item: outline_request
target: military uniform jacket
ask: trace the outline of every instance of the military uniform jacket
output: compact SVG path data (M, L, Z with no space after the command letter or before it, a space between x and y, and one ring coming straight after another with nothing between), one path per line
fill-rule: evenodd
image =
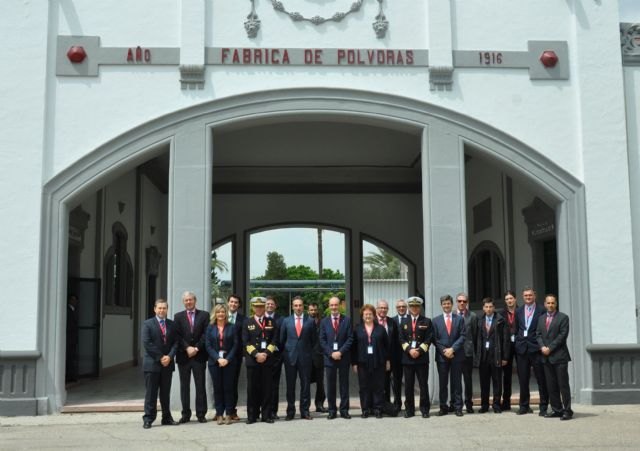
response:
M260 352L265 352L268 356L267 360L262 364L267 365L273 365L273 356L277 349L279 332L276 322L273 318L263 317L263 322L262 326L253 316L245 319L242 329L242 340L244 351L245 361L247 366L254 366L261 365L256 361L255 356ZM265 346L262 346L263 342Z
M421 364L429 364L429 356L428 351L433 339L433 329L431 320L421 315L418 315L414 331L411 314L406 316L401 323L399 335L403 352L402 361L402 365ZM421 355L415 359L409 355L409 351L412 347L412 341L415 341L416 348Z

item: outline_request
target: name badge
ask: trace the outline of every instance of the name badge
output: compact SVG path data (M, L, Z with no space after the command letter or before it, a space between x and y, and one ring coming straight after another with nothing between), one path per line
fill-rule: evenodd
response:
M524 337L527 337L528 335L528 330L525 330L523 334Z
M224 358L225 352L226 351L221 350L217 353L219 354L219 358Z
M263 340L262 342L261 340L261 349L264 350L267 348L267 342Z
M373 347L372 345L368 345L367 349L367 353L369 354L373 354Z
M512 334L511 337L511 342L515 342L515 334Z
M416 348L417 346L416 347L416 342L414 339L411 343L411 348Z
M333 351L338 351L339 347L338 349L338 344L339 343L335 342L333 344Z
M491 342L487 341L485 343L485 348L488 349L489 349L490 345L490 343Z

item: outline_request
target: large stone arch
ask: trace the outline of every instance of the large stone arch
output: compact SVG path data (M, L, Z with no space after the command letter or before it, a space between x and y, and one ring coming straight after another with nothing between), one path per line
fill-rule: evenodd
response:
M591 342L584 200L584 187L574 176L532 148L508 135L476 119L436 106L412 99L362 91L313 88L258 92L211 101L171 113L143 124L115 138L89 153L59 173L45 184L43 194L38 342L41 353L37 366L36 397L38 401L38 412L57 411L64 403L64 332L59 325L64 323L66 279L67 219L71 203L88 190L104 184L138 164L157 155L170 146L172 165L175 161L175 144L185 133L194 135L208 150L212 146L210 128L232 124L285 120L295 115L296 119L326 117L348 121L357 121L392 128L407 128L423 130L423 149L429 147L429 136L445 137L461 152L465 144L527 180L555 203L558 243L559 277L563 282L559 294L561 298L570 300L566 309L573 319L571 344L574 354L572 385L577 388L576 399L582 402L591 402L591 364L584 347ZM432 202L426 199L424 205L425 262L431 258L433 251L431 243L434 235ZM428 297L435 292L433 274L425 272L425 285ZM466 281L466 269L461 269L462 273L455 278L461 281ZM209 201L205 214L210 216L211 205ZM423 173L429 164L423 161ZM202 176L210 181L210 173ZM175 207L170 199L170 210ZM465 253L467 244L461 244Z

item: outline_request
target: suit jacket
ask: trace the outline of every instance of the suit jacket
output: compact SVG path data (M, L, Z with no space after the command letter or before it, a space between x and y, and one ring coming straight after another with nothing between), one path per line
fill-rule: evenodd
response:
M394 318L386 317L387 329L386 331L388 335L389 343L389 359L392 364L400 364L402 356L402 349L400 345L399 334L399 324ZM378 319L376 316L375 322L378 323Z
M280 345L284 356L284 360L291 365L299 364L311 367L314 349L318 340L316 328L314 320L305 314L302 318L302 328L300 337L297 337L295 313L283 319L280 329Z
M74 310L70 305L67 305L67 311L66 332L67 348L71 345L76 346L78 343L79 331L78 312L76 306Z
M263 364L269 366L274 365L274 355L278 345L279 333L276 321L272 318L264 317L264 323L262 327L256 320L254 315L244 321L242 329L242 341L244 349L245 362L247 367L260 365L255 358L258 353L263 352L267 354L267 359ZM261 345L264 340L266 347L263 349Z
M515 346L516 354L539 353L540 347L537 342L536 337L537 326L539 317L546 313L545 309L536 304L533 313L533 314L526 338L524 335L526 328L526 318L525 305L518 307L516 311L516 317L517 331L515 341Z
M329 367L340 366L348 366L350 363L350 352L353 341L352 329L350 320L347 316L340 315L337 335L334 330L333 325L333 320L331 315L322 319L320 326L320 334L319 338L324 355L324 365ZM331 358L331 354L334 352L333 348L334 342L338 342L338 350L342 355L341 360L336 361Z
M497 313L494 313L492 322L489 331L486 330L486 314L476 320L478 334L477 341L477 353L481 363L489 363L497 367L501 367L501 360L509 360L511 356L510 335L510 330L503 317ZM489 343L489 347L487 349L487 343Z
M546 324L546 314L539 319L536 332L536 338L539 348L545 346L550 348L551 354L548 356L541 355L543 362L548 362L552 364L564 363L568 363L571 359L568 348L566 343L570 328L569 323L569 317L565 314L561 312L556 312L547 331Z
M351 354L352 358L352 364L357 365L361 365L368 368L376 368L385 367L386 361L389 360L389 338L384 327L376 323L374 325L371 336L371 342L369 342L369 338L363 322L356 326L354 330L354 337ZM373 355L368 355L368 347L370 343L373 347Z
M477 344L476 341L478 333L477 326L478 328L478 318L476 314L470 310L466 310L466 314L463 316L456 312L456 316L460 316L464 319L465 329L465 336L464 349L465 357L469 358L470 357L474 357L474 364L477 364L476 347Z
M241 347L237 339L237 335L236 328L234 324L227 323L223 331L222 342L222 348L220 345L220 337L219 330L216 324L208 326L205 335L206 348L209 359L209 365L217 366L217 361L220 357L218 352L221 350L225 351L224 358L228 360L230 364L238 362L237 349Z
M194 326L192 332L186 310L179 312L174 315L174 321L176 325L179 337L179 345L176 360L178 364L188 363L189 359L186 352L187 346L197 347L200 351L192 358L202 362L206 362L208 357L206 352L205 333L209 324L209 315L204 311L196 309L194 317Z
M243 357L242 334L243 327L247 317L238 310L236 314L236 318L234 328L236 335L236 341L238 345L236 349L236 356L239 362Z
M442 363L450 361L461 361L465 359L464 345L466 337L466 330L463 317L451 313L451 335L447 331L445 321L444 314L436 316L433 320L434 340L436 348L436 361ZM446 348L453 348L454 352L454 359L447 359L443 353Z
M160 372L164 369L171 371L175 371L175 364L174 360L178 349L178 338L177 329L174 322L168 318L165 320L166 330L166 342L163 340L161 327L155 316L144 321L142 329L142 342L144 350L143 363L143 372ZM165 355L171 356L171 363L167 368L163 367L159 360Z
M403 350L402 361L403 365L429 364L429 356L428 351L433 339L433 326L430 319L421 315L418 316L416 321L415 336L414 334L411 315L407 315L402 321L399 333L401 346ZM420 354L419 358L413 359L409 354L412 342L416 340L416 348Z

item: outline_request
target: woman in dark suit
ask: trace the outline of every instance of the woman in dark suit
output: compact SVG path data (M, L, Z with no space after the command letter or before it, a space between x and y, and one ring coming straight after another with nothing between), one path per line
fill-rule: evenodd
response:
M225 305L219 304L214 307L210 320L210 324L206 332L206 347L209 357L209 369L213 383L214 391L214 401L216 413L214 419L220 425L225 424L232 425L231 414L235 412L234 384L236 376L237 354L237 349L240 345L237 340L233 324L228 323L228 313ZM228 416L224 417L225 410Z
M389 339L385 329L374 321L376 313L375 309L371 304L366 304L361 309L362 323L355 327L352 351L352 364L358 375L359 385L359 392L363 418L367 418L372 414L381 419L384 399L384 385L385 373L390 367Z

